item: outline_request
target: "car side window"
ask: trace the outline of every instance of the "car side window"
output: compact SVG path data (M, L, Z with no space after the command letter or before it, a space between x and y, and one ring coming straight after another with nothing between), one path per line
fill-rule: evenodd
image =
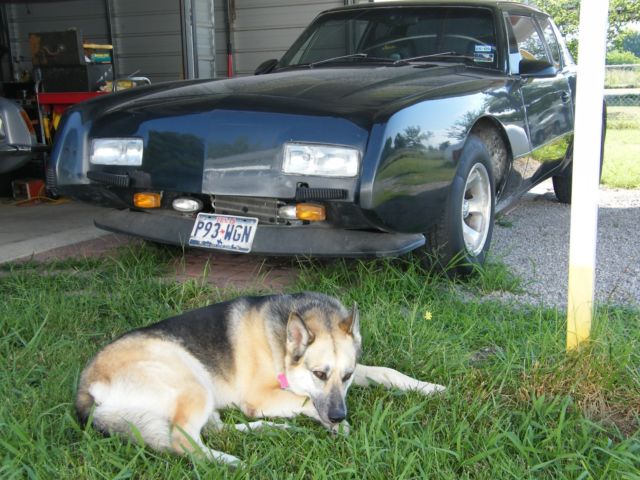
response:
M559 43L556 37L551 24L548 18L539 18L539 23L550 52L553 62L554 66L558 69L562 69L561 60L561 56Z
M576 64L560 32L554 22L549 18L549 22L555 34L556 39L559 41L563 61L565 67Z
M514 36L517 47L517 54L510 55L511 73L519 73L518 68L518 64L520 60L527 60L550 61L543 41L537 28L534 19L528 16L511 14L508 17L508 21Z

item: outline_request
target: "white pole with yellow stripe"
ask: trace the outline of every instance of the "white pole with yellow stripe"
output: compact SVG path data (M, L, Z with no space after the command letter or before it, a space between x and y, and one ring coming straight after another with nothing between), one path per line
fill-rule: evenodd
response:
M569 270L567 334L567 350L573 350L582 342L589 338L594 304L594 289L597 231L599 169L602 128L602 114L604 90L604 67L606 52L606 39L608 8L609 0L581 0L580 5L579 45L578 58L578 78L576 95L571 212Z

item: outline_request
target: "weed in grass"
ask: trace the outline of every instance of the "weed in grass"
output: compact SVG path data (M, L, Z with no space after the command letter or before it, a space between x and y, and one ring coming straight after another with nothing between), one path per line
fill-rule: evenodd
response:
M513 222L503 215L499 215L496 217L495 224L498 226L505 228L512 228L513 226Z
M121 251L116 258L79 262L61 269L51 264L6 269L0 280L0 356L3 360L0 379L4 400L0 405L0 478L320 478L610 478L637 478L640 474L640 432L638 428L640 388L640 316L634 309L599 308L591 346L578 355L564 355L565 317L554 310L520 306L517 310L498 303L463 300L445 277L426 274L411 263L400 261L305 263L295 290L318 290L359 304L364 345L363 363L391 366L414 376L449 386L444 394L426 398L412 393L353 387L348 399L351 436L332 437L310 419L295 418L289 430L269 429L248 435L228 429L207 433L205 441L214 448L241 457L249 466L238 470L163 454L78 426L72 404L77 377L85 362L103 345L124 332L190 308L225 299L231 294L196 281L178 285L165 280L174 253L147 246ZM224 422L235 423L247 420L234 410L224 412Z
M522 293L522 283L520 278L515 275L508 269L504 263L492 261L482 266L479 266L474 273L475 274L466 281L467 285L481 294L485 294L493 292L501 292Z

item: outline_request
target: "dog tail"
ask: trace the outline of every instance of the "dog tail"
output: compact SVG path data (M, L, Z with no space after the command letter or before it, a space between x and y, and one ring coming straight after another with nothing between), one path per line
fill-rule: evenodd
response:
M90 413L92 408L95 404L95 400L93 396L84 388L80 386L77 393L75 405L76 415L81 426L85 427L89 418Z

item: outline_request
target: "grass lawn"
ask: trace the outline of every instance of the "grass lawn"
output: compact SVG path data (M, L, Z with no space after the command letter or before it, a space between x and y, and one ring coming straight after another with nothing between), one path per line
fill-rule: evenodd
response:
M295 419L293 430L269 430L248 434L228 430L206 436L207 444L246 460L248 467L236 470L153 452L136 444L106 437L77 424L71 402L80 369L98 348L124 332L178 312L248 292L224 292L196 282L178 284L162 279L172 251L149 246L122 251L117 258L7 267L0 271L0 359L0 389L4 397L0 407L0 478L232 478L482 478L596 478L640 478L640 312L601 307L596 316L593 343L579 355L564 355L565 316L555 311L462 300L450 281L420 273L402 262L340 262L330 265L305 267L295 290L314 289L338 296L348 305L359 302L364 342L363 363L388 365L420 378L449 386L444 394L426 398L414 393L354 388L349 393L351 436L333 438L311 420ZM481 291L503 287L488 275L473 285ZM227 411L223 418L230 423L244 420L239 412Z
M626 188L640 188L640 107L608 107L608 125L605 146L605 151L601 183L609 187Z

